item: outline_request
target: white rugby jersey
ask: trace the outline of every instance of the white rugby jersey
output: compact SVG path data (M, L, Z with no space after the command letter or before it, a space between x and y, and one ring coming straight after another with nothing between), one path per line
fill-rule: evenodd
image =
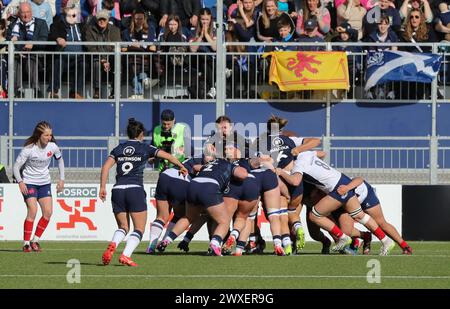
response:
M368 192L368 188L364 182L362 184L355 188L355 192L357 195L359 203L362 204L363 201L367 198Z
M291 172L296 173L297 172L303 174L303 180L311 183L315 185L326 193L330 193L335 187L339 181L342 174L338 171L327 164L316 156L317 152L315 151L307 151L299 154L294 162L294 166Z
M54 142L49 142L45 148L41 148L36 144L29 145L23 148L16 160L14 168L16 171L21 169L23 165L24 168L20 176L15 174L15 178L19 181L21 178L25 184L42 185L51 183L51 180L49 170L49 166L53 157L58 160L63 156L59 148Z

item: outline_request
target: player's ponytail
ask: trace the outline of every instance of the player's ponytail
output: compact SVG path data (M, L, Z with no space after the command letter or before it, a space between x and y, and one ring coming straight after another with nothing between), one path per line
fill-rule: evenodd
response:
M52 129L51 125L48 122L44 121L40 121L35 127L32 136L28 137L24 144L25 147L31 144L36 144L46 129ZM56 141L53 135L52 134L51 142L56 143Z
M138 121L135 120L135 118L130 118L128 119L127 134L130 140L131 139L135 139L143 132L145 132L145 129L142 123Z
M272 126L278 126L278 130L281 130L287 125L288 121L287 119L272 115L267 122L267 129L270 133L272 130Z

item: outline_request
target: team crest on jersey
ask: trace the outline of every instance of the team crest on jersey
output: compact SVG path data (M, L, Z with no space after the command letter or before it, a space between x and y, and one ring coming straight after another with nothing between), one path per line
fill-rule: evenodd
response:
M280 138L279 137L275 137L272 142L273 146L278 147L282 146L284 143L284 141Z
M135 152L135 148L131 146L127 146L123 151L123 154L126 156L132 156Z
M52 152L50 150L47 154L47 157L51 157L52 156Z

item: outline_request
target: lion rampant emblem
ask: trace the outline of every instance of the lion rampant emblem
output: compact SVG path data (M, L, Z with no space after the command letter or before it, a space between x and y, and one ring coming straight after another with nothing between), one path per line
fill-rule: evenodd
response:
M288 59L287 68L288 70L293 71L298 78L302 78L303 77L303 73L305 69L313 74L318 73L317 69L312 67L313 63L318 65L323 63L315 59L316 55L307 55L301 52L297 52L296 58L290 58Z

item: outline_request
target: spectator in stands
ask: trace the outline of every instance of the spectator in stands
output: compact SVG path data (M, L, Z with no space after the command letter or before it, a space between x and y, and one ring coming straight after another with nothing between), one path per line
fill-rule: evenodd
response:
M435 21L435 29L438 35L438 39L443 42L446 43L450 42L450 13L449 4L444 1L438 4L439 12ZM446 46L440 46L439 51L444 53L443 63L440 70L440 83L448 85L450 84L450 47ZM442 93L438 95L442 97Z
M233 9L229 10L228 29L226 36L226 40L229 42L249 42L255 40L257 18L259 14L254 0L238 0ZM250 85L254 85L255 83L257 71L256 64L256 56L243 54L239 55L235 55L227 57L227 68L232 68L228 72L233 74L233 79L229 81L234 83L232 85L228 84L228 90L234 89L238 95L238 97L245 97L249 94L248 87L243 87L250 81ZM257 52L258 47L254 46L234 46L228 49L231 53L235 52L242 53L248 52L250 53ZM239 85L239 87L234 86Z
M93 10L92 14L87 17L86 22L87 24L94 25L96 24L96 15L99 10L97 10L100 6L102 8L101 10L106 10L109 14L109 18L108 20L109 24L113 25L122 30L126 30L125 29L122 24L121 20L120 11L114 0L93 0L95 1L91 4L93 5ZM101 1L101 4L99 5L98 4L99 1Z
M262 6L262 10L256 24L256 32L257 40L265 42L271 42L278 39L279 35L277 27L278 21L281 19L285 19L291 23L293 31L294 33L295 25L291 17L287 14L278 10L277 4L277 0L264 0Z
M366 36L372 33L377 30L380 20L381 16L388 16L391 30L399 33L401 26L401 19L398 10L394 6L392 0L379 0L378 5L369 10L366 15L363 22L364 34Z
M409 21L405 18L408 17L412 9L416 9L420 10L423 14L425 19L425 22L430 24L433 20L433 14L428 0L403 0L403 4L401 6L399 10L399 14L402 20L404 20L404 24L407 24Z
M350 79L350 87L348 91L348 98L353 98L352 86L359 84L362 79L362 67L363 65L361 56L359 55L362 51L362 48L359 46L345 45L335 45L332 50L340 51L344 51L348 53L348 67ZM355 29L353 29L349 22L342 22L336 29L338 36L333 38L331 42L346 43L358 42L358 31ZM334 93L337 98L342 98L344 91L333 91L333 95Z
M67 42L83 42L82 34L83 30L81 24L76 22L80 13L79 9L73 2L69 1L63 11L63 15L56 15L50 29L49 40L57 42L56 51L63 52L77 53L78 54L64 55L63 53L52 56L53 72L51 79L50 84L47 90L50 98L59 98L60 83L62 78L62 73L66 73L67 79L70 84L70 88L69 97L77 99L83 99L83 88L85 81L85 64L82 45L68 45Z
M318 27L319 27L317 19L313 17L305 21L304 26L304 33L299 36L298 41L300 43L323 43L325 42L322 36L318 34ZM310 45L306 46L299 44L298 51L325 51L325 46Z
M314 34L318 36L323 37L330 31L331 17L328 9L323 6L319 0L307 0L303 2L304 6L298 13L296 31L298 35L304 34L305 30L304 26L304 22L314 17L317 21L318 26Z
M167 85L172 85L180 83L189 79L184 77L185 71L185 58L184 54L189 51L186 46L161 46L160 49L163 53L175 53L170 55L158 55L157 65L158 71L160 75L165 77L164 84ZM164 28L161 31L158 37L158 42L166 42L175 44L180 43L187 42L187 38L182 32L182 27L181 22L178 16L171 15L168 18Z
M277 6L279 11L287 14L293 19L297 18L298 15L295 9L295 4L293 1L289 0L278 0Z
M286 20L281 19L280 21L279 19L277 26L279 34L279 42L288 43L292 43L296 42L296 41L292 32L292 28L290 23ZM277 46L276 45L275 50L280 51L296 51L298 47L294 46L291 46L283 45L281 46Z
M8 56L6 53L7 49L7 45L2 43L7 40L6 39L6 20L4 19L0 19L0 98L7 98L7 75L8 61L7 63Z
M385 15L382 15L377 25L377 29L373 31L365 38L364 42L386 43L399 42L398 37L396 33L392 30L389 16ZM397 46L376 45L378 46L374 46L367 48L370 50L384 50L386 49L397 50Z
M346 0L346 2L340 5L337 9L337 22L340 26L344 22L348 22L352 29L357 31L357 40L361 40L363 37L363 19L367 11L361 4L361 0ZM345 33L344 31L340 33Z
M47 41L48 37L48 28L46 22L43 20L32 16L32 12L31 5L25 1L19 4L19 18L14 22L9 25L7 36L7 40L16 41ZM41 97L40 92L38 89L38 83L37 78L38 74L37 67L41 64L38 55L34 55L20 53L16 55L15 62L15 82L16 92L18 96L23 96L25 88L30 88L34 89L36 97ZM44 48L43 47L29 43L24 45L15 45L15 50L19 52L27 52L41 50ZM28 87L25 86L22 72L26 72L25 76L28 76ZM18 94L17 91L23 92Z
M201 97L205 98L203 91L206 89L210 89L205 96L211 99L215 98L216 94L216 91L214 83L215 77L214 75L215 71L215 57L210 55L201 56L195 57L191 63L192 71L196 74L193 78L191 87L190 88L190 92L193 97ZM198 52L203 53L211 53L215 52L217 48L216 43L216 35L213 23L211 11L207 8L200 9L200 20L197 26L194 38L189 41L199 43L204 43L205 45L200 46L190 45L190 50L194 53Z
M108 22L110 16L108 10L100 10L96 16L96 24L87 26L85 35L86 41L95 42L120 42L121 38L120 29ZM111 99L114 98L114 75L112 74L114 69L114 56L101 54L98 56L94 55L93 58L94 93L92 98L96 99L100 98L100 90L101 82L106 80L106 82L111 84L112 92L107 96ZM114 46L98 45L87 45L86 47L89 52L101 53L110 52L108 53L114 52ZM106 77L102 79L102 75L106 75Z
M31 0L29 3L31 4L33 17L42 19L46 21L48 27L50 27L53 21L53 16L51 8L49 4L46 0Z
M195 30L198 25L200 13L200 9L202 8L201 1L199 0L161 0L160 4L162 17L159 24L163 28L165 24L169 15L175 15L179 17L181 21L182 25L182 32L189 38Z
M403 32L401 37L402 41L406 42L410 42L416 44L413 46L407 46L403 47L406 51L423 53L424 52L432 52L431 46L424 46L420 47L417 43L429 43L437 41L436 35L432 28L427 25L427 20L425 14L418 8L414 8L409 12L408 21L405 26L405 30Z
M439 5L439 13L435 21L435 30L437 31L440 36L439 40L444 40L450 42L450 14L449 5L445 2L441 2Z
M434 30L427 24L425 15L420 8L414 8L409 11L408 21L405 26L405 29L400 39L404 42L411 43L415 46L402 46L401 49L409 52L422 53L432 53L432 46L420 46L419 43L428 43L437 42ZM402 83L405 87L401 87L402 93L402 97L406 97L410 99L425 99L431 97L431 84L427 83L420 83L412 82L410 83Z
M145 12L140 9L138 9L132 13L132 20L129 28L122 33L122 41L133 42L126 47L122 48L122 52L132 52L133 54L126 57L126 65L132 78L133 88L133 95L129 98L134 99L143 99L144 92L144 88L148 89L152 86L152 82L147 73L150 72L151 64L151 56L143 54L141 55L134 53L156 52L156 46L152 43L156 41L156 35L149 26Z
M365 40L366 42L383 43L389 43L398 42L398 38L395 32L391 29L390 24L389 16L385 15L382 15L378 24L378 29L369 34L369 35ZM384 86L379 86L375 88L377 92L376 97L379 99L395 99L395 94L390 84L389 83ZM372 50L376 50L380 51L388 49L393 50L398 50L397 46L390 46L377 44L377 46L372 46L367 49ZM367 99L373 99L374 97L372 91L375 89L369 89L366 94ZM386 91L387 95L385 96Z
M157 33L157 26L160 19L160 0L127 0L121 2L121 8L120 10L122 15L121 17L122 29L128 29L131 23L132 19L132 15L134 11L138 10L142 10L145 12L150 31Z

